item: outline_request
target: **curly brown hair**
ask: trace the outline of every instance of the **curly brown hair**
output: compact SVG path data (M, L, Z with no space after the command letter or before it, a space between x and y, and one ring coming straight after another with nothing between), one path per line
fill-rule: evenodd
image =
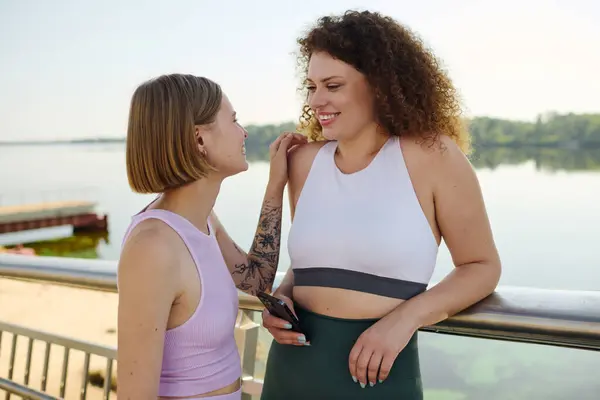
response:
M304 36L297 40L300 47L298 62L305 81L311 55L316 52L323 52L352 66L363 74L374 91L377 122L391 135L404 136L413 135L434 144L441 133L452 138L465 153L470 152L470 140L462 115L462 110L457 91L436 57L410 29L401 25L392 18L376 12L362 11L348 11L340 16L326 16L319 19L316 25ZM324 140L321 127L309 106L304 104L299 129L313 141Z

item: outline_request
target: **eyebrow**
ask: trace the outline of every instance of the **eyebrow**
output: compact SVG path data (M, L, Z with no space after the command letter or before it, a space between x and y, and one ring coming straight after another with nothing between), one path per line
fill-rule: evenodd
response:
M322 83L323 81L323 83L336 78L343 78L340 76L330 76L325 78L324 78L320 80ZM313 82L312 81L312 79L308 78L307 77L307 81Z

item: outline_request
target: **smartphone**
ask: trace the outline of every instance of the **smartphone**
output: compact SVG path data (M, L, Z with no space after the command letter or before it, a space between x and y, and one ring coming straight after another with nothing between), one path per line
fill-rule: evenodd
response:
M302 330L300 326L299 321L284 301L268 294L263 292L261 292L256 295L262 303L263 303L265 307L271 314L288 322L292 325L292 330L300 333L305 334Z

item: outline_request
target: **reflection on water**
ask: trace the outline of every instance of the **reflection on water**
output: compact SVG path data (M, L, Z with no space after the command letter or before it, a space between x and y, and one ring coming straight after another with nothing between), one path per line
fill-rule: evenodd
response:
M494 170L503 165L515 165L524 164L532 161L538 171L600 171L600 149L572 149L529 147L493 147L486 148L477 148L469 158L476 169L483 169ZM98 247L103 244L108 244L108 235L81 233L69 238L57 240L43 241L32 243L23 243L27 247L34 248L39 255L66 257L91 258L100 258Z
M600 149L571 149L528 147L513 148L505 147L497 148L483 148L477 149L471 157L471 161L475 168L482 168L495 169L502 165L516 165L525 163L529 161L534 161L537 170L554 171L562 170L567 171L578 171L593 170L600 171Z
M98 249L101 244L108 244L108 232L96 233L91 233L77 233L70 237L29 243L25 243L24 246L35 251L35 255L42 256L65 257L88 259L95 259L99 258ZM10 250L16 246L5 246Z

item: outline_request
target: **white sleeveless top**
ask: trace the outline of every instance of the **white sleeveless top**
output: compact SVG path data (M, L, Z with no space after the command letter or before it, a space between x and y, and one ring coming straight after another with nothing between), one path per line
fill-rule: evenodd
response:
M392 135L366 169L350 174L340 172L334 160L337 142L333 141L322 146L315 158L297 203L293 222L288 239L288 248L296 286L316 286L341 288L401 299L408 299L426 290L435 266L438 250L438 245L426 217L422 211L405 164L398 137Z

